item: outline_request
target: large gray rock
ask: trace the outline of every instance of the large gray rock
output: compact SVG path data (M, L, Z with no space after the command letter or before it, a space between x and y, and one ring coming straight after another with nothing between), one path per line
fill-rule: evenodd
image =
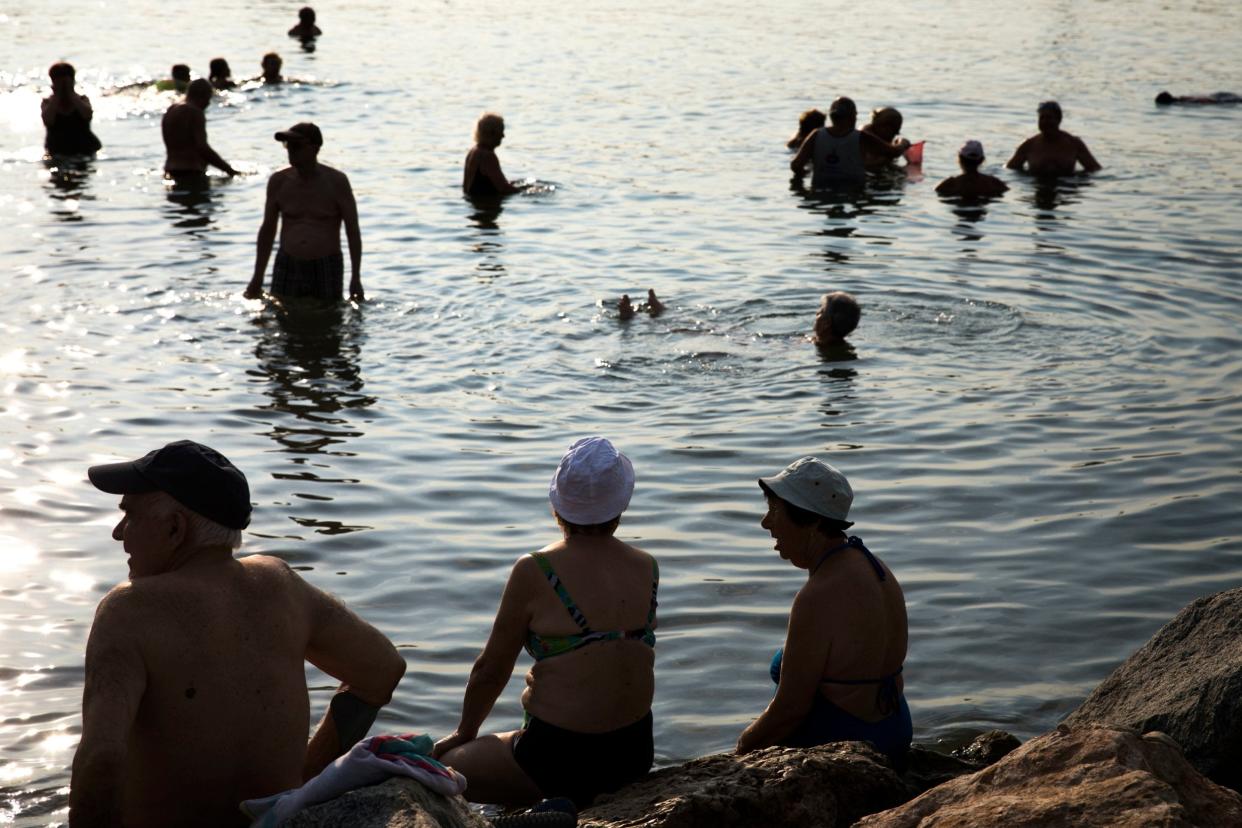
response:
M1131 731L1086 727L1071 730L1066 727L1031 740L988 769L944 783L906 804L862 819L855 828L1054 828L1177 828L1242 826L1242 795L1209 781L1186 761L1176 743L1160 733L1142 737Z
M610 796L603 797L580 815L579 825L588 828L792 828L847 826L863 815L894 806L909 797L904 784L882 756L864 743L845 742L804 749L769 748L742 756L730 754L711 755L656 772Z
M1190 604L1100 684L1064 723L1071 726L1102 724L1132 728L1140 732L1163 731L1178 741L1191 763L1214 782L1242 791L1242 587L1202 598Z
M489 822L473 812L460 796L448 797L431 791L419 783L406 777L393 777L380 784L348 792L333 800L303 810L285 823L286 828L397 828L490 828Z

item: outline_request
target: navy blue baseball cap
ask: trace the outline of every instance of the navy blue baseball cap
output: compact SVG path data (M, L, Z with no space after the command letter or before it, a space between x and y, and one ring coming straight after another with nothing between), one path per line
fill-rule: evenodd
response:
M173 442L134 461L93 466L88 469L88 476L92 484L102 491L114 494L134 494L163 491L183 506L230 529L245 529L250 522L251 508L249 489L244 475L223 455L207 446L187 440Z

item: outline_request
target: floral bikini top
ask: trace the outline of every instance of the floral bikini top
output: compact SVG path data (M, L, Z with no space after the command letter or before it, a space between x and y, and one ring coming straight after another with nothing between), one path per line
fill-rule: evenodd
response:
M562 636L541 636L533 631L528 631L525 649L536 661L570 652L595 642L621 640L639 640L651 647L655 647L655 635L653 627L656 613L659 576L658 563L652 558L652 585L651 602L646 624L643 628L625 631L598 631L592 630L585 617L578 608L543 553L530 553L570 615L581 629L581 633Z

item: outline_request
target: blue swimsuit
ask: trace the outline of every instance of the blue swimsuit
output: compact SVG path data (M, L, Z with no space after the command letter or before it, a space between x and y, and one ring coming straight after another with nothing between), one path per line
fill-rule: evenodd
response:
M839 708L817 691L811 711L792 733L782 741L782 745L790 747L806 747L837 741L869 741L890 758L899 758L905 754L912 740L912 721L907 701L895 682L902 671L899 667L896 672L879 678L854 680L824 679L823 683L849 685L877 685L877 700L879 709L891 711L885 718L875 722L865 721ZM844 543L826 551L817 563L815 569L830 555L845 548L855 548L864 553L881 581L887 579L883 567L857 536L852 536ZM770 666L771 679L779 686L783 647L774 654Z

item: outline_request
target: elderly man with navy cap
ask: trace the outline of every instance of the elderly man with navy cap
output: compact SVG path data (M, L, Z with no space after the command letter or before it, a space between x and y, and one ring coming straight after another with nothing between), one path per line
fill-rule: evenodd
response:
M258 235L255 266L252 278L245 291L247 298L261 297L266 270L279 225L280 241L273 266L271 294L283 297L308 297L337 302L342 294L344 267L340 246L340 234L343 225L348 244L351 266L349 293L351 299L361 301L364 297L360 273L362 246L356 203L348 177L342 172L319 162L318 156L323 143L322 131L315 123L303 122L275 134L275 139L285 145L290 166L273 174L268 182L264 215Z
M128 555L129 579L110 590L98 606L86 649L82 736L73 763L69 818L71 826L217 826L249 824L238 809L239 802L296 788L363 737L405 671L405 662L386 637L328 594L307 583L280 559L261 555L234 558L252 511L246 477L218 451L186 440L171 443L136 460L90 467L88 477L99 490L120 495L122 516L112 533ZM305 660L343 682L309 743L309 707L304 667Z

